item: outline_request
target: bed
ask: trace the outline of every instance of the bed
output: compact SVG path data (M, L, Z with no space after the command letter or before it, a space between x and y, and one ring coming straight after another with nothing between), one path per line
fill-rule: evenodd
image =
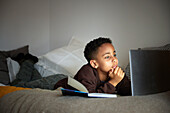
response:
M20 68L18 64L13 59L17 54L21 52L25 54L29 53L29 45L14 50L8 51L0 51L0 84L1 82L0 91L0 113L96 113L94 112L105 113L115 112L122 113L170 113L170 91L142 96L119 96L116 98L91 98L76 96L63 96L59 87L57 90L50 90L37 88L31 89L33 88L25 88L10 86L10 82L16 78L16 74ZM68 45L64 47L54 50L46 54L39 57L39 62L35 64L35 68L41 73L42 77L45 77L53 74L60 73L65 74L69 76L73 76L86 61L83 56L84 44L73 38ZM169 44L164 46L152 48L153 49L169 49L170 45ZM129 68L128 64L126 70L128 76L130 77Z
M94 112L101 113L108 113L112 112L123 113L169 113L170 111L170 91L162 93L144 96L137 96L133 97L131 96L127 96L115 98L90 98L74 96L62 96L62 95L59 89L54 91L38 89L33 89L29 90L21 90L10 93L4 96L0 99L0 109L1 113L96 113Z

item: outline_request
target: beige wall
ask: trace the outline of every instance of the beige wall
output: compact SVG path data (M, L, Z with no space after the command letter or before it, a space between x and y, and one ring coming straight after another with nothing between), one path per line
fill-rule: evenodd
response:
M20 47L27 44L30 46L30 51L35 54L38 55L46 53L49 49L49 1L47 0L0 0L0 49L2 50L6 50L15 48Z
M0 49L5 50L14 48L19 47L26 44L29 44L31 53L38 55L41 55L51 50L62 46L67 45L72 36L74 36L79 39L86 43L93 38L101 36L111 37L117 51L120 65L124 67L128 61L128 52L130 48L146 47L153 46L158 46L170 43L170 12L170 1L168 0L0 0Z

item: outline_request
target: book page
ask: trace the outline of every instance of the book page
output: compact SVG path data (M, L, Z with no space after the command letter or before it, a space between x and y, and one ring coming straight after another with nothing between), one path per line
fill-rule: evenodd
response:
M70 77L68 77L68 85L69 85L80 91L85 92L89 93L88 92L88 91L85 86L76 80Z
M88 97L94 97L107 98L116 98L118 96L116 94L112 94L100 93L88 93Z

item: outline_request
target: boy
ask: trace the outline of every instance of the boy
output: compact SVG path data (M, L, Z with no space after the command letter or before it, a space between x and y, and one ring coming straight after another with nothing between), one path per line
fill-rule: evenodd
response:
M120 95L131 95L131 88L130 81L127 77L123 71L119 66L118 68L118 60L116 57L116 52L114 48L110 39L108 38L104 38L100 37L96 39L95 39L87 44L84 51L84 55L86 59L88 62L88 64L84 65L77 73L74 78L75 79L82 83L87 89L89 92L90 93L116 93ZM67 84L67 78L65 78L56 83L55 88L54 86L55 89L59 87L67 88L68 89L72 87L68 85Z

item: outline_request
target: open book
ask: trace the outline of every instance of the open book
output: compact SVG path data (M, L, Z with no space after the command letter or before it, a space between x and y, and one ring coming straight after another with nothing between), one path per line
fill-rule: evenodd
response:
M80 96L89 97L104 98L115 98L118 96L116 94L112 94L100 93L89 93L85 86L76 80L70 77L68 77L68 85L72 86L74 88L78 90L74 90L61 88L62 94L65 95Z

